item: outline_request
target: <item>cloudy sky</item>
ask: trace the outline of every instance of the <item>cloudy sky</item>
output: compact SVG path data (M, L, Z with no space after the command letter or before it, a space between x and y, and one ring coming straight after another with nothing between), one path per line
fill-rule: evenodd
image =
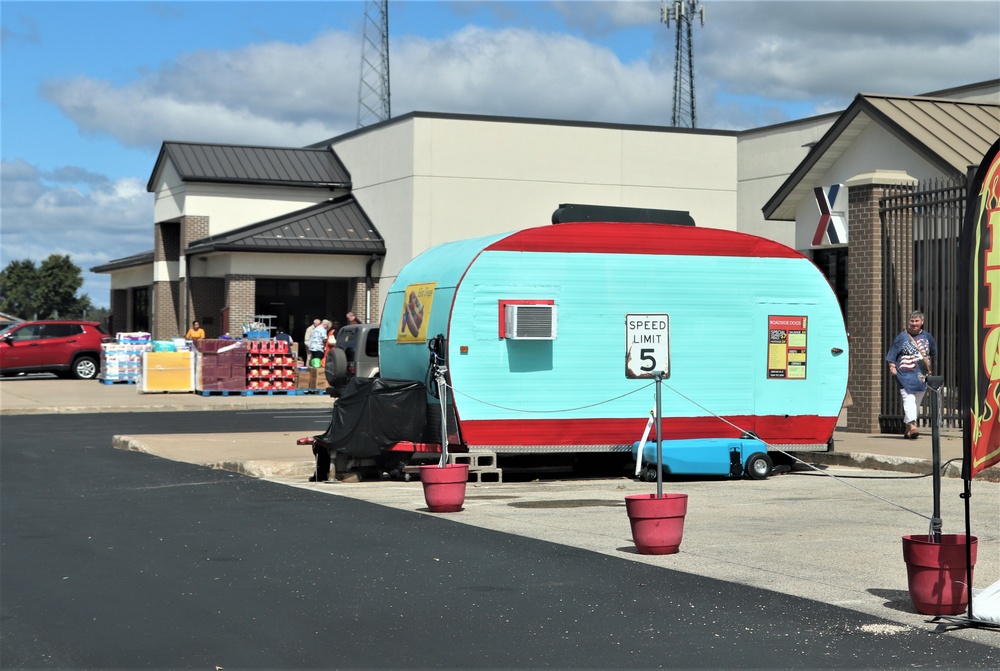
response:
M69 254L84 271L84 290L98 307L109 305L109 277L88 272L91 266L152 249L152 196L145 188L163 140L304 146L354 129L357 119L364 2L3 2L0 6L2 25L2 143L0 266L22 259L42 260L51 253ZM445 2L389 1L392 114L417 110L669 125L672 107L674 31L659 22L661 2ZM855 2L812 0L773 2L702 0L707 22L693 30L698 127L741 130L844 109L858 92L922 94L1000 77L1000 9L995 0L960 2L891 0Z

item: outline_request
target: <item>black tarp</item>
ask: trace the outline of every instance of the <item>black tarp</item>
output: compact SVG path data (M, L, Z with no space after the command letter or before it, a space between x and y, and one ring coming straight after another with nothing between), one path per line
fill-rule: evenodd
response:
M383 450L403 441L421 442L426 420L427 397L425 385L420 381L395 380L380 378L352 378L335 404L331 423L325 434L316 436L316 446L326 446L329 452L340 452L355 458L377 457Z

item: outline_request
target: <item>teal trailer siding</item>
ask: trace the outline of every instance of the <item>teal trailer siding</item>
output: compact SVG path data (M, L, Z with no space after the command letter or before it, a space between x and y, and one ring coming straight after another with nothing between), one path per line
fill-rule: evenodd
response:
M830 287L809 260L740 258L483 252L468 271L455 297L449 341L452 380L462 418L564 417L644 417L652 406L652 391L627 395L650 381L625 379L625 314L663 312L670 315L670 375L664 400L667 414L693 416L747 414L817 414L822 409L839 411L846 387L846 357L830 355L831 348L847 346L841 313L829 311ZM767 352L766 320L766 313L809 316L807 375L806 380L757 380L753 369L763 370ZM520 341L499 339L497 302L501 299L554 299L559 309L557 341ZM562 283L531 282L530 278L563 277ZM510 283L511 267L524 282ZM469 346L468 355L455 354L462 345Z
M466 271L484 247L508 234L502 234L446 243L435 247L416 257L405 266L390 287L383 309L379 339L380 372L383 377L394 379L408 379L425 381L429 357L426 343L397 343L401 315L405 301L405 290L409 285L428 282L436 282L435 295L428 316L429 321L426 332L430 338L438 334L447 334L453 296L456 287Z
M383 324L398 324L406 286L420 282L437 282L427 335L447 335L449 376L462 434L470 446L512 451L609 449L627 451L639 437L655 401L653 381L625 378L626 313L667 313L670 319L670 373L663 383L664 438L738 437L742 431L754 431L771 444L811 446L823 445L832 433L846 393L849 347L839 304L825 278L807 258L790 251L779 256L533 251L500 251L488 247L505 235L435 247L407 266L394 283L386 302ZM768 379L769 315L806 318L805 379ZM513 340L499 337L500 300L551 300L558 308L556 340ZM396 344L392 328L382 328L380 339L383 377L426 380L428 354L426 346ZM629 231L627 224L606 224L609 233Z

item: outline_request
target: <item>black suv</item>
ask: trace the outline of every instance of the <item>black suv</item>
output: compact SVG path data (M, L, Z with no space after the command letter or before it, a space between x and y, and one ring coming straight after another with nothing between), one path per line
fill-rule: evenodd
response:
M96 378L98 374L102 343L113 342L107 331L99 322L70 320L47 320L18 322L0 330L0 375L5 377L25 373L51 372L61 376L87 380Z

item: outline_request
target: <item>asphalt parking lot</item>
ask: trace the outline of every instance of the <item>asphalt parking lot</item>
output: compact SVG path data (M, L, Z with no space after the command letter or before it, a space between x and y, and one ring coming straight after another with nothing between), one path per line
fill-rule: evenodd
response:
M901 546L902 535L927 533L933 501L928 459L930 438L907 442L895 437L837 433L838 453L809 459L815 469L773 477L761 482L687 479L666 481L664 491L688 493L690 501L680 553L666 556L639 555L632 543L623 499L626 494L655 491L655 485L628 478L565 479L469 485L465 507L459 514L434 515L455 523L551 542L619 558L836 605L897 623L899 627L936 631L940 625L915 612L909 600ZM94 383L56 382L76 387L58 407L60 412L92 412L98 398L106 412L153 410L262 409L303 414L303 433L186 435L183 441L169 434L133 434L116 437L117 447L150 453L167 459L240 472L285 485L428 515L419 482L310 483L311 455L308 447L294 444L297 437L315 432L331 402L324 397L264 397L206 398L193 395L141 396L120 386L94 388ZM973 483L972 528L979 540L975 582L980 589L1000 579L1000 483L978 480ZM27 404L34 413L57 395L37 384L4 381L0 386L3 414L18 414L11 405ZM945 534L965 531L961 479L954 477L942 478L942 515ZM1000 648L1000 632L980 629L958 629L946 634ZM951 459L960 445L956 435L944 435L943 458ZM7 404L16 392L17 403Z

